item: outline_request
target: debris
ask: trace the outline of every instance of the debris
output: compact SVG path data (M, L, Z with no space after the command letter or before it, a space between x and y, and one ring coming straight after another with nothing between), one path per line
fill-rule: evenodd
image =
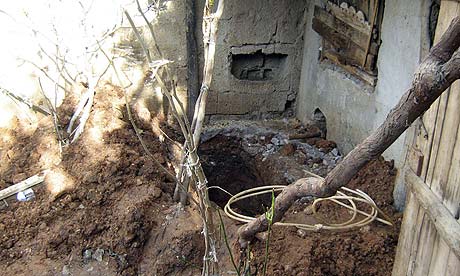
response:
M67 265L64 265L62 269L62 276L70 276L71 274L69 269Z
M35 198L35 194L33 190L33 189L30 188L23 191L17 193L17 200L23 202L29 201L34 199Z
M298 229L297 231L297 235L301 238L305 238L307 235L307 231L302 229Z
M102 262L104 253L104 250L99 248L100 249L96 249L96 251L92 254L92 258L97 261L100 262Z
M285 145L280 149L279 153L284 156L288 156L293 154L295 151L295 147L291 144L287 144Z
M89 261L92 257L92 250L90 249L88 249L84 251L83 254L83 260L85 261Z
M23 191L34 186L43 182L46 174L48 172L44 171L39 174L33 176L18 183L11 186L0 191L0 200L4 199L19 192Z
M332 149L331 153L335 156L339 156L339 152L337 148L333 148L335 149Z
M279 146L281 144L279 139L275 137L274 136L271 140L271 143L274 145Z

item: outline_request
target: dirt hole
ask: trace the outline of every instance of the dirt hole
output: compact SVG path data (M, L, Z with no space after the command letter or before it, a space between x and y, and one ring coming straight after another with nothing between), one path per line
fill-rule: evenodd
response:
M203 168L208 180L208 187L218 186L227 191L233 195L245 190L265 185L256 166L257 159L250 156L242 147L240 138L232 136L224 136L220 135L204 143L200 147L199 152ZM262 214L270 206L271 198L270 194L266 194L242 200L231 205L243 214L252 216ZM216 188L209 189L209 196L211 200L222 208L226 205L231 196L221 190Z

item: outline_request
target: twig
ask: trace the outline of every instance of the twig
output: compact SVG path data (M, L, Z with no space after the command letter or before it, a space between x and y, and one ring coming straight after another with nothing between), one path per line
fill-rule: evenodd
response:
M65 145L65 141L60 130L59 120L57 112L55 108L51 103L51 102L47 96L46 96L44 91L43 88L40 77L38 79L40 90L41 93L44 98L46 103L47 103L48 107L51 111L51 114L53 118L53 123L57 138L58 138L59 146L59 152L62 153L62 147L64 143Z
M133 119L126 91L123 91L126 109L128 114L128 118L134 130L137 137L140 142L142 147L146 153L155 164L167 175L170 180L175 181L176 181L176 177L167 170L153 155L148 148L143 139L138 128ZM123 87L122 81L114 64L113 61L102 48L100 44L98 44L100 50L106 58L114 71L115 75L120 86Z
M51 115L51 112L45 109L44 108L34 104L29 100L8 90L4 88L0 87L0 91L7 96L16 100L23 103L24 104L34 111L37 112L39 112L45 115Z

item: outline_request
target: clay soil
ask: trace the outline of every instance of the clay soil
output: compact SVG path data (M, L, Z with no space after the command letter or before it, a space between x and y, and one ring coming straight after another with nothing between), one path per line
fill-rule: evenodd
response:
M354 189L359 189L367 193L386 214L391 218L396 226L392 227L376 222L364 227L347 231L337 232L322 231L318 232L309 232L292 228L278 227L274 226L270 248L268 271L268 275L387 275L391 274L397 244L401 215L395 212L392 206L392 192L395 173L392 163L380 159L374 161L364 168L347 186ZM325 221L335 223L343 222L351 216L347 209L339 208L333 203L325 203L319 206L319 213ZM311 209L300 203L296 203L283 220L289 221L313 223L307 219ZM266 241L260 241L255 244L255 255L253 263L254 270L260 270L264 259L263 250Z
M43 117L33 123L17 120L11 128L2 130L0 149L0 189L5 188L44 170L50 170L44 183L34 187L35 199L27 202L19 202L11 196L0 211L0 275L200 275L203 247L199 217L194 207L182 208L172 201L174 185L144 152L130 124L126 119L121 91L106 84L96 95L95 102L89 121L81 138L76 142L64 147L60 154L51 118ZM362 170L348 186L366 191L394 221L396 226L390 227L375 222L364 228L341 232L300 232L294 228L274 227L271 240L267 275L390 275L397 242L400 217L392 208L392 193L395 170L390 162L376 160ZM151 121L138 122L143 130L142 136L155 158L173 172L168 149L154 133L155 126L169 127L157 121L154 114L147 114ZM253 241L251 255L252 272L259 271L263 262L265 244L264 239ZM319 210L326 219L339 220L348 213L329 204L323 204ZM74 101L68 100L59 110L60 119L64 126L69 120L75 105ZM219 258L222 262L222 275L232 275L227 251L222 242L219 251ZM290 210L286 220L299 219L309 206L299 202ZM230 241L234 245L238 224L224 217ZM174 128L169 129L174 134Z

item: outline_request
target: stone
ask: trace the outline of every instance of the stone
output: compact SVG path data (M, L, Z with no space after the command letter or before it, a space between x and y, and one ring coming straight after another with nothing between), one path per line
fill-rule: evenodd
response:
M92 258L97 261L100 262L102 262L104 253L104 250L99 248L100 249L98 249L93 253Z
M304 209L304 213L307 215L312 215L313 213L313 207L314 206L310 205L308 206Z
M331 154L335 156L338 156L339 154L339 152L337 148L333 148L335 149L332 149Z
M286 275L292 275L293 269L294 268L290 265L285 265L284 268L284 272L289 273Z
M337 147L336 143L335 142L323 139L321 139L315 143L315 146L320 149L327 153L328 151L329 153L332 149Z
M85 261L89 261L92 257L92 250L90 249L88 249L84 251L83 254L83 260Z
M279 152L281 155L286 156L292 155L295 151L295 147L291 144L287 144L283 146L282 147Z
M62 276L70 276L71 274L71 273L68 266L66 265L64 265L62 269Z
M297 235L301 238L305 238L307 235L307 231L302 229L298 229L296 233L297 233Z

